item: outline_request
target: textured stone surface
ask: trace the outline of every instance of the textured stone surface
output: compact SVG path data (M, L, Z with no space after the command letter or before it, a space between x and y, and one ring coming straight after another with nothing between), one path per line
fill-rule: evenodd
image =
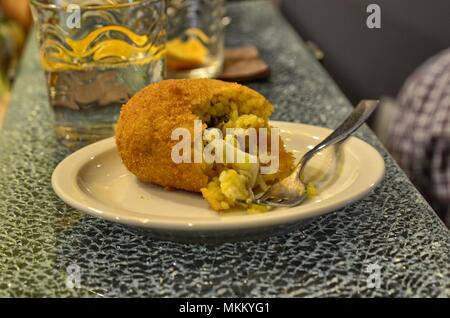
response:
M384 156L387 170L385 180L374 192L362 200L343 209L316 219L303 230L257 242L230 243L212 246L182 244L155 240L119 224L115 224L81 214L62 203L53 193L50 182L52 169L68 154L54 139L42 72L38 64L35 41L31 41L23 61L20 74L14 90L13 100L4 127L0 132L0 296L266 296L450 296L450 277L449 260L450 236L448 231L366 127L358 135L375 146ZM229 6L228 11L233 20L227 32L228 45L255 44L273 69L271 81L252 85L277 105L275 119L302 122L333 127L352 109L319 64L314 61L298 38L268 3L261 1ZM66 285L66 267L76 263L81 269L81 288L68 289ZM368 288L366 267L377 263L381 268L381 288Z

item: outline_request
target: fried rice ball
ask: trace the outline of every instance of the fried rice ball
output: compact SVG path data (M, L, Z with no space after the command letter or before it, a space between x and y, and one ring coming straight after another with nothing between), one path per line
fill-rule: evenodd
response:
M235 205L229 200L228 204L221 204L221 197L208 192L209 184L217 183L221 172L230 168L213 164L199 163L175 163L171 157L172 147L180 141L171 139L172 131L177 128L187 128L194 137L194 120L202 120L203 128L216 127L223 129L229 127L250 128L269 127L268 119L274 108L262 95L247 87L238 84L209 79L184 79L180 80L166 80L147 86L136 94L122 107L116 130L116 141L119 153L125 166L141 181L150 182L168 188L180 189L195 192L201 192L215 210L227 209ZM279 169L275 174L263 176L268 184L288 175L293 162L293 156L285 150L281 141L279 155L280 160Z

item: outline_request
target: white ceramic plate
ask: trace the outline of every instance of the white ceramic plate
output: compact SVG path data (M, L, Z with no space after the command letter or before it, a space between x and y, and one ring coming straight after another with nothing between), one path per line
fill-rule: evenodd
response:
M352 137L341 146L324 152L311 160L306 169L319 185L320 194L316 197L308 199L301 205L293 208L274 209L266 213L248 214L243 210L220 214L212 210L199 194L182 191L167 191L155 185L139 182L123 165L117 151L114 138L105 139L81 149L64 159L55 169L52 178L52 185L57 195L68 204L79 210L104 219L146 229L149 234L173 240L213 241L251 239L288 231L298 226L305 220L338 209L363 197L380 182L384 174L384 161L378 152L372 147L358 138ZM329 129L302 124L282 122L272 122L272 126L279 127L287 149L293 151L297 158L330 133ZM326 175L319 171L327 171Z

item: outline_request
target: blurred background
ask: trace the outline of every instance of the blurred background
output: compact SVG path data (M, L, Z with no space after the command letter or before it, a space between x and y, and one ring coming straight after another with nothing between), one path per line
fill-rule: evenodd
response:
M370 124L372 128L411 180L447 225L450 224L450 1L446 0L376 0L282 0L275 2L282 13L303 39L308 43L312 51L351 102L355 104L362 99L381 99L381 104L376 115L372 117ZM366 20L370 14L367 9L370 4L377 4L380 9L380 29L372 29L366 27Z
M324 53L323 65L353 104L364 98L378 98L385 95L396 96L408 76L420 65L432 56L449 47L450 41L450 1L446 0L376 0L282 0L279 4L282 12L303 39L313 41ZM381 29L370 29L364 26L367 15L366 8L371 3L377 3L381 9Z
M9 93L15 74L16 69L24 43L24 42L32 21L29 7L28 0L0 0L0 126L5 113L9 98Z
M370 124L380 139L444 221L450 223L450 50L445 51L450 47L450 0L444 0L369 0L274 0L266 4L276 6L306 43L312 54L324 67L351 102L355 104L362 99L382 99L382 106ZM0 126L8 104L9 93L12 86L23 46L32 22L28 0L0 0ZM367 6L375 2L381 9L381 29L370 29L366 26ZM429 96L434 96L431 102Z

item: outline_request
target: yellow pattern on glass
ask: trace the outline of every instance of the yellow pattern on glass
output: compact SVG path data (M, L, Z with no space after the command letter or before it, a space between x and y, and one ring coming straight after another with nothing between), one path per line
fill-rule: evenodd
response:
M148 36L136 34L125 27L119 26L106 26L95 30L90 33L84 38L80 40L74 40L66 37L64 40L68 48L55 40L47 38L41 46L41 58L44 69L52 71L56 70L77 69L83 69L90 66L88 64L98 65L99 62L103 64L114 64L124 62L129 62L135 64L144 64L160 58L164 55L163 46L154 46L152 42L145 45L148 41ZM125 35L131 40L131 44L122 40L109 38L98 43L90 47L95 40L104 35L111 31L115 31Z
M89 34L83 39L79 41L75 41L69 38L65 39L66 43L76 52L81 53L85 51L89 44L93 42L97 37L108 31L116 31L124 34L128 37L137 45L141 46L148 42L148 37L145 35L138 35L131 31L126 27L113 25L114 26L108 26L102 27L93 31Z

